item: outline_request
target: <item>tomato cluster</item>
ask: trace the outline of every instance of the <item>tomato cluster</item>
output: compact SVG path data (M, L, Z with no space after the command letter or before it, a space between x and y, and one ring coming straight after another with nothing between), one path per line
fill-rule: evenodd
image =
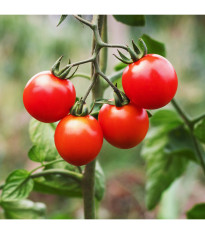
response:
M94 160L99 153L103 143L103 137L111 144L116 147L124 149L132 148L140 143L146 136L149 126L149 119L146 109L155 109L160 108L169 103L176 93L178 82L176 73L170 62L166 59L158 55L153 54L149 54L126 67L122 76L122 83L125 94L129 99L128 103L117 106L108 104L104 104L100 110L97 120L90 115L77 115L70 113L70 109L74 105L76 97L75 89L70 80L57 78L51 71L42 72L36 75L29 80L24 90L23 97L24 106L33 117L42 122L49 123L61 120L56 127L54 139L57 150L63 159L69 163L78 166L84 165Z

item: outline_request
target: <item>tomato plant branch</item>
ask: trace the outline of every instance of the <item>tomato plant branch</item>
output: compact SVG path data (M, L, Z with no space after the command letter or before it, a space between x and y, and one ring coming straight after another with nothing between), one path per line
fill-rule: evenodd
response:
M47 169L49 170L45 170L41 172L35 173L30 175L30 178L34 179L35 178L43 176L52 175L56 174L63 175L67 176L79 182L80 181L82 180L82 174L67 170L61 169Z
M101 43L102 48L103 47L114 48L120 48L125 50L128 51L128 47L124 46L125 45L116 44L112 44L104 43L105 42Z
M78 74L74 74L71 79L76 77L80 77L85 78L89 80L90 80L90 76L86 74L80 73L76 73Z
M74 17L82 23L90 27L91 28L93 28L93 24L90 22L77 15L74 15Z
M188 115L184 112L180 106L176 101L175 99L172 99L171 103L172 103L178 113L184 121L188 127L191 134L191 137L194 144L195 150L196 148L197 156L200 162L204 173L205 173L205 162L197 140L194 135L193 130L193 122Z
M83 102L84 104L89 94L93 88L95 84L97 79L95 78L94 77L85 95L82 100Z
M171 102L172 104L177 111L178 113L187 125L188 126L190 127L188 128L192 128L191 121L190 117L184 112L174 98L171 100Z
M104 80L112 87L114 91L118 96L121 101L122 101L122 97L118 88L106 77L104 73L99 70L97 66L97 73L102 77L103 77Z
M64 175L77 181L77 182L81 182L83 177L82 174L67 170L61 169L50 169L46 170L36 173L31 174L31 171L30 173L30 177L28 178L33 179L40 177L49 175L53 175L57 174L60 175ZM3 189L3 188L5 184L1 184L3 185L0 185L0 190ZM38 169L40 168L39 166Z
M199 146L199 144L196 138L193 133L193 131L191 131L191 134L192 140L194 144L196 151L202 167L205 174L205 162L203 157L202 152Z
M30 175L31 174L39 169L53 164L64 161L63 159L59 159L49 162L45 163L41 163L43 164L39 166L30 171Z
M193 125L197 123L201 120L205 118L205 113L197 117L191 121Z

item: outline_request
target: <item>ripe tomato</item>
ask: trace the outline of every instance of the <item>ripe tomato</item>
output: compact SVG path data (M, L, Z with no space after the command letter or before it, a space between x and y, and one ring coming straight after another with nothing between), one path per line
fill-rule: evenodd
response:
M146 110L141 108L137 108L136 106L130 103L121 107L117 107L113 105L104 104L99 113L98 119L103 132L104 138L111 144L116 147L124 149L132 148L141 142L145 137L149 127L149 121L148 116Z
M63 80L54 76L50 71L46 71L37 74L30 79L25 87L23 94L23 99L24 105L26 109L30 114L32 116L38 120L42 122L49 123L57 121L61 119L67 115L75 102L76 94L75 89L72 83L68 80Z
M136 106L147 109L155 109L160 108L164 106L169 103L174 96L177 90L178 82L177 76L175 71L172 65L168 60L163 57L159 55L153 54L148 54L139 60L133 63L126 67L123 73L122 78L122 83L125 93L132 102L136 104Z
M80 117L74 116L70 114L61 120L57 126L54 138L56 147L61 157L69 163L78 166L84 165L94 160L100 151L103 143L103 136L102 131L98 122L95 118L89 115Z

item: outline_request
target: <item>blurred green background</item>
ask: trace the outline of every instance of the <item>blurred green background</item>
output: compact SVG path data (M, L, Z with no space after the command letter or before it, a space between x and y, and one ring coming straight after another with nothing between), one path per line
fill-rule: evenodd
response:
M38 72L50 69L59 56L64 55L63 66L69 58L73 62L88 58L90 54L92 35L90 30L70 16L58 27L56 27L60 16L6 16L0 16L0 185L7 176L13 169L24 168L30 170L38 165L28 159L27 153L31 145L28 133L28 125L31 118L24 108L22 98L24 86L31 77ZM205 60L205 45L204 41L205 31L205 16L174 16L170 15L162 16L146 16L146 27L130 27L117 22L112 16L108 16L108 37L110 43L130 44L132 39L136 40L145 33L166 45L167 57L174 66L179 77L179 87L176 97L190 115L195 116L205 111L205 84L204 80ZM106 193L98 212L98 218L167 218L160 207L150 213L146 210L144 202L145 172L145 163L140 157L140 146L129 150L120 150L104 142L99 158L106 176ZM47 203L47 218L83 218L82 199L70 199L45 194L33 193L30 199ZM204 190L201 178L201 173L197 172L197 178L193 183L193 188L190 192L181 211L176 213L178 218L184 218L186 210L196 203L205 201ZM90 83L86 79L76 77L72 81L76 88L78 97L82 96ZM117 51L110 48L107 74L114 72L113 68L118 62L112 54ZM90 65L84 65L79 68L79 72L90 72ZM113 92L109 88L105 93L105 97L111 98ZM0 214L3 219L2 211L0 208ZM198 192L194 192L197 188Z

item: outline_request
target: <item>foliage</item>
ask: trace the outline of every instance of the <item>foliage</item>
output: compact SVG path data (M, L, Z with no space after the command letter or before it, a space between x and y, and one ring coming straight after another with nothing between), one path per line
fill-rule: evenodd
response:
M188 219L205 219L205 203L201 203L199 204L198 204L193 207L189 211L188 210L186 214Z

